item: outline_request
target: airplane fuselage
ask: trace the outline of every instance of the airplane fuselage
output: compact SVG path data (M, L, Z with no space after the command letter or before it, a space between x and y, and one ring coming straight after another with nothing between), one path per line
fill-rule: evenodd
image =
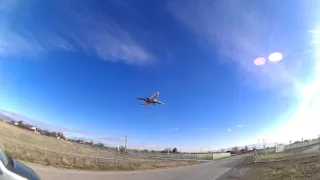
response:
M154 104L158 103L158 100L154 99L155 100L152 100L148 98L146 98L145 102Z

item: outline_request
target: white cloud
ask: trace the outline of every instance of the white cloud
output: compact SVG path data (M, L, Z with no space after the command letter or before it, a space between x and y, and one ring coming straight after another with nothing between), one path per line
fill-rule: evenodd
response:
M59 7L58 3L53 3L50 8L55 9L57 17L60 21L53 21L49 23L45 22L41 22L41 27L37 28L28 26L23 26L23 23L15 24L17 22L9 21L10 17L14 15L18 15L19 10L24 11L24 9L17 9L5 18L5 22L0 27L0 56L27 55L39 55L43 53L50 53L54 51L82 51L89 55L94 55L103 60L120 61L130 64L143 64L151 62L156 58L130 33L117 22L101 11L95 11L84 3L83 5L71 6L65 6L69 8L64 10L64 7ZM9 8L6 6L0 9L0 13L5 9ZM20 27L12 28L12 24ZM31 6L30 4L27 8Z
M172 130L176 131L180 129L181 128L175 128Z
M248 126L249 125L247 125L240 124L236 126L239 128L240 128Z
M306 71L305 65L301 65L301 61L305 63L311 60L301 53L301 48L296 51L295 45L303 43L302 39L282 37L292 33L288 30L282 31L288 27L282 22L288 22L288 20L283 21L280 17L285 16L283 8L291 8L297 13L303 14L299 19L294 22L306 25L311 19L304 19L310 16L304 15L308 11L304 11L313 4L309 3L296 2L289 6L281 2L270 2L272 3L246 0L242 1L224 0L219 0L213 1L209 0L195 1L190 0L184 1L177 0L168 2L168 10L177 20L197 34L201 42L207 42L202 44L208 44L223 57L231 63L238 64L241 68L241 76L245 76L245 83L250 85L253 83L262 88L280 88L289 89L300 86L299 80L302 76L298 74ZM269 62L262 66L255 66L253 62L255 58L262 56L266 58L274 51L281 51L284 55L284 60L280 63L272 64Z
M229 129L226 130L229 132L233 131L229 128Z
M2 28L0 30L0 55L3 56L7 56L19 54L36 54L41 52L45 52L45 49L40 45L38 41L32 38L28 39L27 39L12 31L8 29Z

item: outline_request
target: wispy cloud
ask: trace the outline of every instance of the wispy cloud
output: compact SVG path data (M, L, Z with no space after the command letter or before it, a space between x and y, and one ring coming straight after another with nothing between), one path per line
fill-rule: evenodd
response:
M283 6L290 8L298 14L302 14L301 19L301 23L296 20L294 22L306 24L311 19L302 20L308 16L303 15L307 8L312 6L312 3L299 2L293 3L289 6L282 3L253 1L251 0L238 1L228 0L217 0L213 1L209 0L196 1L190 0L183 1L175 0L168 3L168 11L181 23L195 32L201 40L202 44L208 44L225 59L231 60L230 62L241 67L241 76L246 76L244 82L252 85L252 83L257 84L261 88L277 88L292 89L292 87L299 87L299 77L306 77L301 75L301 73L307 73L305 65L303 66L301 62L310 63L310 58L303 56L300 45L304 39L294 38L290 38L288 30L282 31L288 28L284 21L288 23L288 19L283 20L278 18L286 15L283 12ZM255 58L262 56L266 58L272 51L281 51L284 55L284 59L281 63L273 64L269 62L262 66L256 67L253 62ZM297 43L300 49L297 49Z
M79 3L71 5L66 2L66 7L62 7L60 3L50 3L42 8L50 11L54 10L56 18L60 21L51 21L48 24L45 20L38 23L39 27L24 26L25 22L19 22L19 24L14 21L9 21L10 17L17 16L21 19L20 14L28 15L20 12L31 11L35 2L24 7L29 9L17 8L4 18L4 23L0 27L0 56L40 55L44 53L50 53L54 51L75 51L84 52L88 55L97 57L104 60L117 61L121 61L130 64L144 64L152 62L155 58L135 36L114 19L102 11L93 8L94 6L89 1L84 3ZM8 3L5 7L0 8L0 12L5 11L18 3ZM31 16L36 14L29 13L30 19L39 17Z
M229 128L229 129L226 130L229 132L231 132L233 130Z
M204 131L208 128L204 128L200 127L201 128L196 128L197 131Z
M240 124L236 126L239 128L242 128L247 126L249 125L244 124Z
M181 128L174 128L173 131L177 131Z

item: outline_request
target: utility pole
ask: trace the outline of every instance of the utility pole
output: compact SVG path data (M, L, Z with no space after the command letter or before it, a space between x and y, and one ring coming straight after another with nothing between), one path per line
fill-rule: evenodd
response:
M127 141L128 139L126 134L125 137L125 153L127 149Z

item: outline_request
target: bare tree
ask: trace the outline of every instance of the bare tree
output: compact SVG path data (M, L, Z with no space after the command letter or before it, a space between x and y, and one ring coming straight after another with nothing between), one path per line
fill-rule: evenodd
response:
M124 146L120 146L119 148L120 152L125 152L125 147Z
M221 149L221 153L224 153L224 149Z
M238 153L239 152L239 148L237 146L233 148L232 149L233 154L234 153Z

